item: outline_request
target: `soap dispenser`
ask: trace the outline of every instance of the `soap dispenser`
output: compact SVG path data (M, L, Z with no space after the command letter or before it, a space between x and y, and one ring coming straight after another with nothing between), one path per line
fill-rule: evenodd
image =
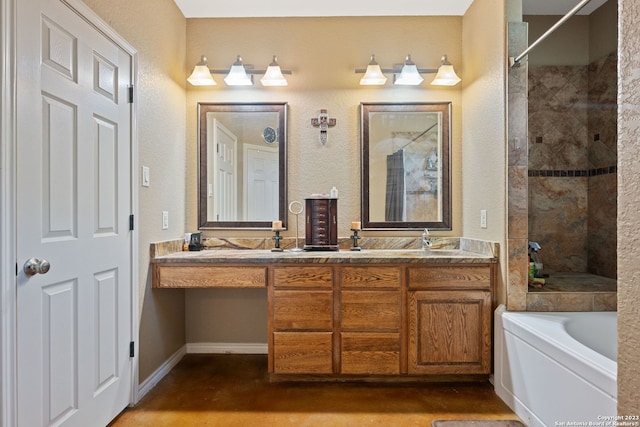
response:
M338 190L336 186L333 186L330 191L330 197L333 198L337 199L338 197Z

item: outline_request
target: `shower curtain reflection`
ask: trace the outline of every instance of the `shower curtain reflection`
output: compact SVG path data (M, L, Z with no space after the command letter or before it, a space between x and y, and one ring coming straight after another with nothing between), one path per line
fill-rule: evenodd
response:
M400 150L387 156L387 172L386 191L385 214L385 221L405 221L405 184L404 179L405 175L404 162L404 150Z

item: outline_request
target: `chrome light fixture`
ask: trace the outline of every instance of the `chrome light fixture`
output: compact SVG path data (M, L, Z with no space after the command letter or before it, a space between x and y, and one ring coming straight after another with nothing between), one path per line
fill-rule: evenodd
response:
M196 65L192 73L186 81L195 86L212 86L217 84L211 74L226 74L224 81L229 86L249 86L253 84L253 74L265 74L261 79L262 86L287 86L288 83L282 74L292 74L291 70L282 70L278 64L276 56L273 56L273 60L266 70L254 70L252 66L244 63L242 58L239 54L229 70L216 70L208 68L207 59L205 56L201 56L201 60Z
M277 58L274 54L272 62L269 65L264 75L260 80L263 86L287 86L288 84L278 63L277 62Z
M379 64L375 60L375 56L376 55L372 54L364 76L360 79L360 85L383 85L387 82L387 77L383 73L381 69Z
M460 77L456 74L452 64L448 60L447 55L443 55L441 59L441 64L436 75L434 79L431 83L433 85L449 86L453 86L461 81Z
M373 54L367 69L355 69L356 74L364 74L360 81L360 85L384 85L387 79L384 74L389 73L394 74L394 85L420 85L424 80L421 74L437 74L431 84L435 86L452 86L461 81L455 72L452 65L448 60L446 54L441 57L441 66L437 69L424 69L418 68L411 58L411 55L407 55L403 64L395 64L393 68L389 69L382 69L375 60L375 56Z
M200 62L197 63L191 75L186 79L189 83L195 86L213 86L217 84L213 78L207 64L207 58L202 54Z
M249 86L253 84L252 78L247 73L242 59L240 55L238 55L236 61L232 65L227 75L224 79L225 83L230 86Z

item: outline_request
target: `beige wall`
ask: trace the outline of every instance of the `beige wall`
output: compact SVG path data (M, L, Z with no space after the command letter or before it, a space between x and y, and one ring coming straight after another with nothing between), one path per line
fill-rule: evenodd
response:
M253 88L228 88L223 81L223 75L214 75L219 85L212 88L187 87L187 139L188 143L187 222L189 232L197 229L196 111L198 102L267 102L284 101L289 104L288 200L301 200L312 193L327 192L335 185L339 190L338 220L340 237L348 236L351 221L360 220L360 171L359 104L363 102L417 102L452 101L453 231L432 234L455 236L462 235L462 206L461 160L462 114L461 85L451 88L436 88L428 84L434 75L427 75L421 87L396 88L389 81L385 87L368 88L359 86L360 75L354 74L354 68L365 68L373 52L383 68L402 62L407 53L420 68L437 68L442 54L446 54L464 80L465 74L461 51L462 17L339 17L335 18L223 19L187 19L187 68L191 68L204 53L211 69L227 69L238 54L255 67L265 67L275 53L282 67L293 71L286 88L263 88L257 80ZM266 342L266 295L244 298L243 290L187 290L186 302L188 342ZM337 125L328 131L328 142L323 146L319 141L319 131L309 123L325 107L330 116L337 119ZM252 236L271 237L271 232L221 230L205 232L209 236ZM420 235L417 231L407 232L366 232L362 235ZM290 227L284 236L295 236L294 216L289 215ZM225 312L235 313L231 323Z
M586 65L605 56L617 48L617 7L616 0L609 0L590 15L577 15L573 16L534 49L528 56L529 66L546 65ZM523 20L529 24L529 44L533 43L559 20L562 16L534 15L524 15Z
M216 75L219 84L212 88L187 87L187 113L189 153L188 202L187 223L190 230L196 230L197 187L196 152L196 110L198 102L257 102L284 101L289 103L289 187L288 200L301 200L312 193L327 192L334 184L340 191L338 214L339 236L348 236L350 222L360 218L359 102L388 102L453 101L453 132L454 170L459 171L461 131L461 86L445 89L429 86L427 81L434 75L427 76L422 86L405 88L395 87L389 82L382 88L367 88L358 86L361 75L354 74L354 69L366 67L372 52L384 68L402 62L408 53L421 68L434 68L438 66L441 55L447 53L459 72L463 74L461 54L461 17L337 17L333 18L219 19L189 19L187 25L187 67L193 67L203 53L207 57L211 68L224 69L230 66L237 54L241 54L246 62L264 68L276 53L282 67L294 71L287 88L264 88L257 82L249 89L227 87L222 80L223 75ZM321 108L327 108L330 117L337 119L337 125L328 131L329 139L325 147L320 143L318 129L311 126L310 119L317 116ZM461 229L459 172L454 178L454 229L446 235L460 235ZM270 233L233 231L206 232L208 236L270 235ZM293 236L291 229L283 235Z
M463 37L462 41L465 76L462 103L463 127L461 172L463 185L462 198L462 236L499 242L501 247L500 273L498 281L498 302L505 302L505 279L507 272L506 229L506 166L506 72L505 63L507 55L506 46L506 8L504 0L475 0L463 18ZM484 208L487 212L487 229L480 228L480 212Z
M638 27L640 20L640 6L636 0L619 0L619 27L618 146L618 201L618 290L618 415L640 415L640 354L638 350L640 346L640 266L638 262L640 258L640 240L638 232L640 225L640 164L637 159L640 158L640 146L638 142L640 131L640 78L637 71L640 67L640 34Z
M87 4L138 50L138 72L137 97L136 101L139 154L139 168L143 165L150 167L151 186L147 188L140 187L138 215L136 219L139 235L140 338L139 351L139 377L142 382L185 343L184 291L150 290L149 247L150 242L179 238L184 232L185 224L185 78L184 62L186 42L186 20L172 0L84 0ZM164 209L169 211L169 230L162 230L161 213ZM151 10L154 19L147 19Z

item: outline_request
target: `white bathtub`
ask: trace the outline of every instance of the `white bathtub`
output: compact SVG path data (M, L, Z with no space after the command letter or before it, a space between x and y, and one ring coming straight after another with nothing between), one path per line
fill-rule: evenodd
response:
M495 311L495 363L494 384L496 392L528 426L593 425L604 425L616 415L617 395L617 317L615 312L559 312L555 313L527 312L508 312L501 306Z

